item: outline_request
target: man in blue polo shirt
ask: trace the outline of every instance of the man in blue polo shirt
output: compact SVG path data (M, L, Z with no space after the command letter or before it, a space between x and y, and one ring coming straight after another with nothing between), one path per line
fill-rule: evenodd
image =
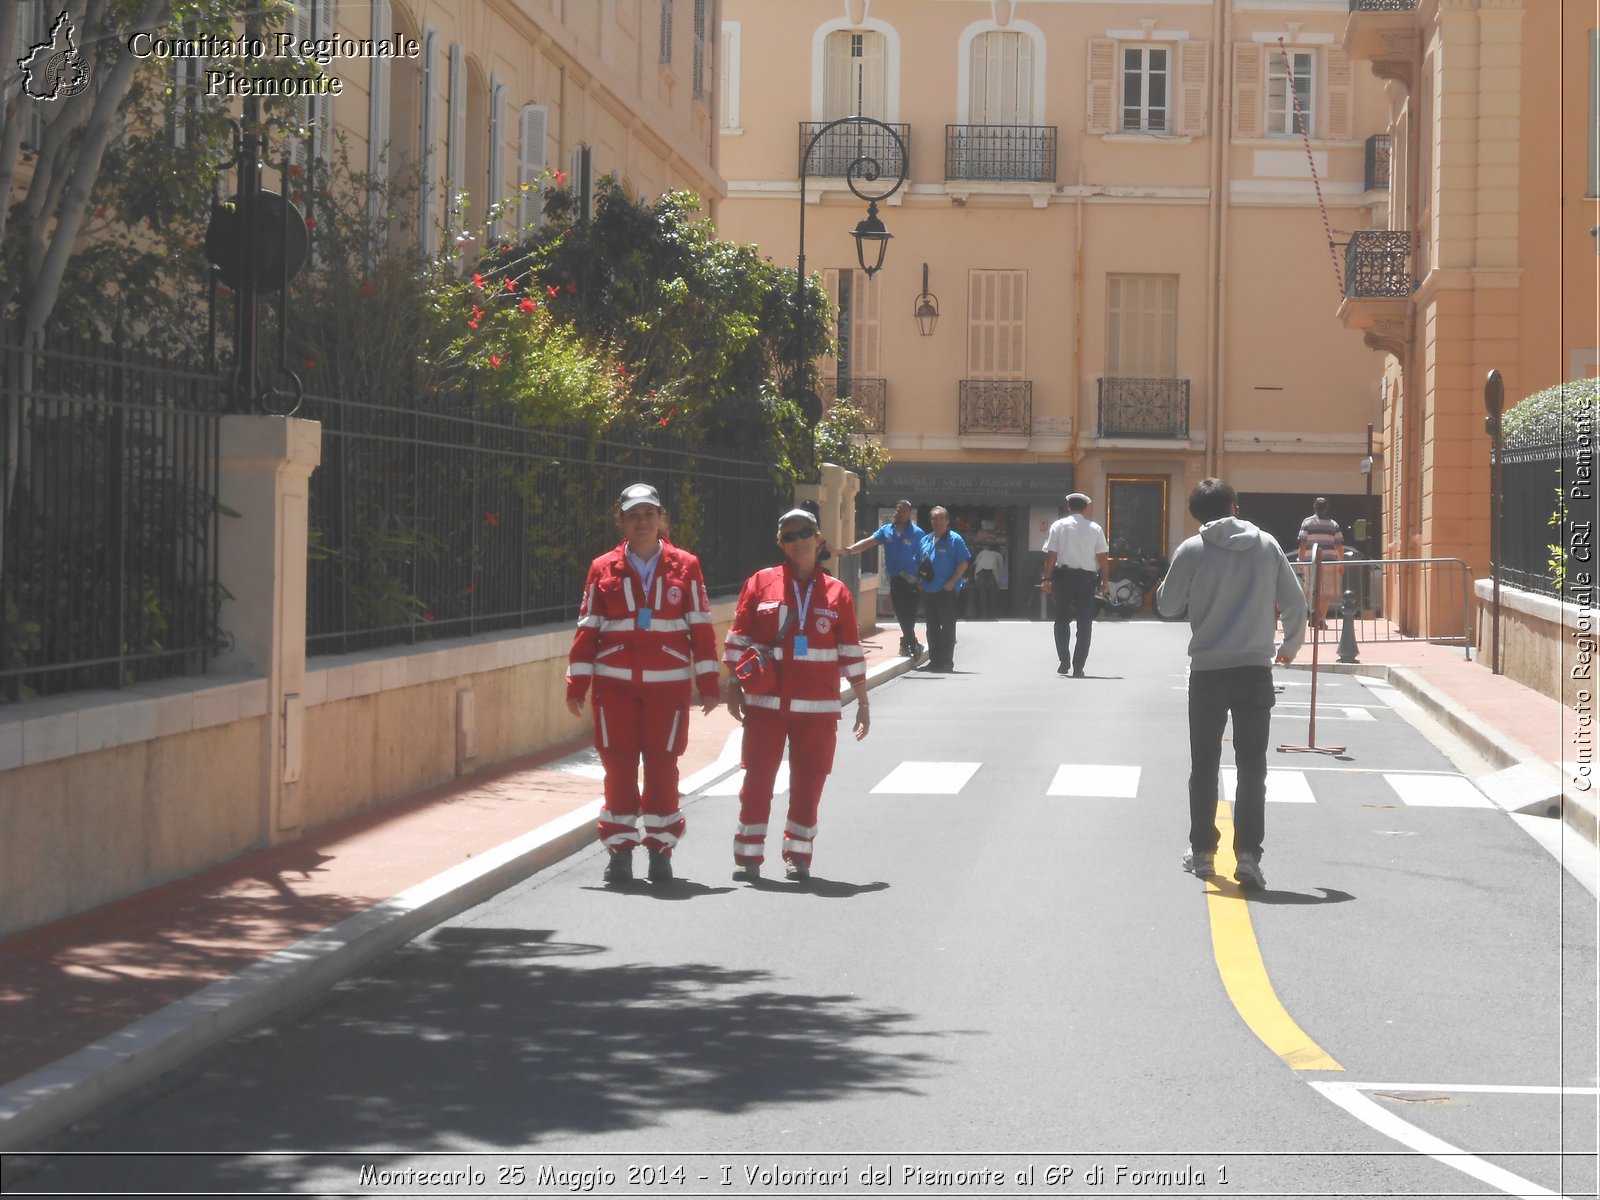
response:
M928 635L929 659L928 669L935 672L954 671L953 657L956 639L957 601L963 578L970 566L972 555L961 535L951 530L948 510L935 506L930 512L931 531L922 538L920 558L930 565L918 572L924 599Z
M893 520L839 552L841 556L858 553L875 543L884 546L882 570L888 575L891 600L896 619L901 629L900 654L914 659L925 649L914 637L920 591L916 570L925 531L915 523L913 506L909 500L901 499L896 503Z

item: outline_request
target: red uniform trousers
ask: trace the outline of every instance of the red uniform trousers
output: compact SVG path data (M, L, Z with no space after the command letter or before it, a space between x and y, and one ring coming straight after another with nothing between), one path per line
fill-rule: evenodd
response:
M598 821L598 837L611 852L629 852L641 842L639 768L642 759L644 769L642 839L647 848L669 852L683 835L687 823L680 811L679 758L687 746L689 707L688 691L655 687L638 687L602 678L595 680L593 695L595 742L604 770L604 806Z
M787 715L762 708L746 709L741 751L745 776L740 792L740 814L734 842L734 857L738 864L760 864L764 858L764 843L772 803L775 780L788 740L790 768L789 803L783 841L783 858L810 867L822 791L833 765L839 722L833 715Z

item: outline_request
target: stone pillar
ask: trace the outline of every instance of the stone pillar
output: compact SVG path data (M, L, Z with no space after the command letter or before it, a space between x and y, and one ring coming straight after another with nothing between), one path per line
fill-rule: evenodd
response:
M221 423L220 503L237 516L222 518L218 563L220 583L226 591L219 620L229 646L216 660L217 670L262 675L268 682L267 716L263 724L264 772L257 798L260 840L266 845L296 836L302 823L298 795L306 651L307 564L310 474L320 462L321 432L318 421L264 416L225 416Z

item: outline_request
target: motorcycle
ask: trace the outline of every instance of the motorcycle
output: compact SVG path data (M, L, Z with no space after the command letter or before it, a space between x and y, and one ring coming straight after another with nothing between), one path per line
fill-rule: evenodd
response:
M1148 596L1158 585L1168 569L1168 560L1159 554L1142 554L1136 553L1110 571L1108 593L1097 598L1098 616L1118 619L1130 617L1142 609Z

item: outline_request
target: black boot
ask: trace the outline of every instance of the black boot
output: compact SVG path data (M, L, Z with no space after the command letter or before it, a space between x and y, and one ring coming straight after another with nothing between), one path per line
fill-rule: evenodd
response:
M674 874L667 851L651 848L648 852L648 864L647 877L649 882L656 885L668 883L674 881Z
M616 886L632 882L634 878L631 848L630 850L616 851L610 853L603 877L605 885Z

